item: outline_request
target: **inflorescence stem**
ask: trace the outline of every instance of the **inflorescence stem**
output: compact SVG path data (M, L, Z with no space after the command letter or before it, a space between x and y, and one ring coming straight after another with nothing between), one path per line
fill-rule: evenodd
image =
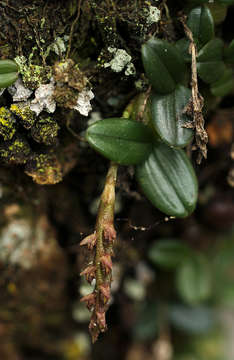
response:
M100 201L96 224L94 233L83 239L80 244L81 246L85 245L92 253L93 257L93 261L82 271L81 275L85 275L87 280L91 283L95 280L95 287L93 292L85 296L81 299L81 302L85 302L87 307L92 313L89 328L93 343L97 340L99 333L106 331L107 327L105 318L105 314L109 306L110 298L110 289L112 278L112 268L113 244L116 237L116 232L114 228L115 187L118 165L114 163L111 163L107 174L104 189Z

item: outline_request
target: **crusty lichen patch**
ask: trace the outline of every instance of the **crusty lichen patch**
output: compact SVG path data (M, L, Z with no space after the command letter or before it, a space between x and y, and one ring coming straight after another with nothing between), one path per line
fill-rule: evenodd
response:
M121 72L124 68L125 70L125 75L134 75L136 71L134 65L131 61L132 61L132 57L128 54L126 50L122 49L118 49L114 47L108 47L108 49L109 53L113 55L112 61L104 63L103 66L105 68L110 67L112 71L117 72Z
M43 143L46 145L52 145L56 143L58 134L59 126L55 120L53 118L49 117L41 117L36 123L31 130L31 134L33 138L33 139L39 143Z
M62 169L61 165L54 154L34 154L26 165L25 173L28 175L32 177L35 182L40 185L52 185L57 183L61 181L62 179Z
M21 102L19 103L13 103L10 108L10 109L20 120L20 121L22 124L26 129L30 129L33 125L36 119L36 114L30 108L30 103L28 102Z
M16 122L12 114L7 108L3 107L1 107L0 110L0 134L6 142L6 140L11 140L13 137L16 131L16 126L15 128Z
M20 164L25 164L27 161L29 157L31 150L29 145L25 138L21 136L16 136L12 141L8 141L4 142L5 143L0 146L0 155L3 161L7 163Z

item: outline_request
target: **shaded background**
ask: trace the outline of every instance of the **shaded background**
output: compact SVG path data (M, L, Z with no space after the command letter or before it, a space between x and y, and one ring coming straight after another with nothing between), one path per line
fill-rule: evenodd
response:
M209 136L208 159L196 168L200 186L198 205L193 215L186 219L169 221L144 198L134 180L134 169L130 167L119 167L117 187L116 222L117 238L114 263L113 300L107 315L109 329L95 345L91 345L88 331L89 313L78 299L89 291L89 286L78 276L85 264L87 254L79 246L80 240L93 231L99 198L109 164L80 140L89 122L97 118L121 116L123 109L136 94L147 88L140 57L140 46L150 33L172 41L183 37L183 31L176 18L176 14L183 9L184 2L126 1L40 1L8 1L0 2L0 58L13 58L18 55L29 57L35 47L31 63L45 68L41 55L56 38L70 35L71 27L81 6L79 19L74 25L70 56L89 80L95 95L88 118L60 104L53 115L53 127L42 137L38 118L30 129L17 122L16 135L31 150L9 153L11 144L1 137L0 148L0 200L1 204L0 239L1 294L0 299L0 359L23 360L121 359L132 360L221 360L234 358L233 340L234 324L234 213L233 192L234 176L233 123L234 119L233 92L224 98L213 98L202 82L200 88L205 97L206 124ZM111 60L108 46L124 49L131 55L137 74L128 76L122 72L116 73L101 65ZM234 38L233 18L234 6L229 6L223 20L216 28L216 34L227 43ZM161 22L148 24L146 11L150 5L161 9ZM46 66L52 68L55 62L61 60L60 54L52 51L46 59ZM0 98L0 106L8 109L13 101L7 90ZM47 119L48 114L43 112L40 119ZM59 130L54 132L57 123Z

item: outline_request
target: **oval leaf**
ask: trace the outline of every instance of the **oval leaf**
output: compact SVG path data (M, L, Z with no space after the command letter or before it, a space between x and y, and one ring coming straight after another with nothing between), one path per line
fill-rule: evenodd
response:
M175 90L171 93L167 95L159 95L153 94L151 98L151 105L152 123L156 131L162 140L169 145L177 147L183 147L187 145L192 139L193 135L193 130L184 127L185 124L192 120L188 115L183 113L184 109L189 102L191 95L191 90L181 85L178 85Z
M137 164L143 161L148 156L152 149L152 136L148 127L141 123L127 119L119 118L111 118L109 119L101 120L96 122L87 129L86 138L90 145L92 147L98 152L109 159L120 164L126 165L133 164Z
M10 73L0 74L0 88L5 88L9 86L14 83L17 79L18 78L18 74L17 72L14 72Z
M221 61L223 57L223 54L224 44L222 40L218 38L215 38L210 41L204 46L202 48L199 52L197 56L197 61L200 62L206 62L217 61Z
M205 6L200 6L195 8L189 13L189 14L187 22L188 27L189 27L193 34L193 37L198 40L198 42L202 45L204 45L214 37L214 23L213 18L209 9Z
M199 63L197 64L197 68L199 77L206 83L209 84L213 83L219 80L220 78L226 70L225 64L223 62L219 61L220 62L215 61L211 61L213 62Z
M188 39L187 38L183 38L179 40L175 43L176 48L178 49L182 56L185 62L191 62L191 54L189 54L189 47L190 43Z
M208 6L212 15L214 22L215 25L219 25L220 24L225 20L227 13L227 6L223 4L219 4L215 2L216 3L209 3Z
M166 94L172 92L175 88L178 82L180 82L183 80L185 72L185 64L182 57L180 53L175 46L171 44L164 40L156 39L151 39L142 46L142 59L145 71L148 78L153 87L158 93L162 94Z
M211 89L211 93L215 96L224 96L231 92L234 87L234 84L233 73L231 69L227 69L221 78L216 82L212 84Z
M0 74L10 73L15 72L19 71L18 70L17 64L12 60L0 60Z
M197 68L199 77L205 82L209 84L218 81L222 76L226 69L224 62L222 61L223 53L223 41L216 38L207 43L199 52L197 58Z
M198 255L191 259L186 262L180 267L179 267L176 275L176 279L177 289L179 293L183 300L190 304L196 304L207 299L210 295L211 291L211 274L208 262L206 260L202 255Z
M186 217L194 210L197 199L197 179L193 168L187 156L183 150L171 148L162 143L158 143L154 148L152 152L145 162L137 167L137 179L143 190L146 196L152 203L156 207L168 215L179 217Z
M171 239L163 239L155 242L151 247L148 253L148 256L151 261L155 264L163 267L168 269L172 269L177 267L179 265L184 261L187 260L190 254L190 249L184 244L177 240Z
M227 63L234 64L234 40L232 40L228 47L224 51L225 60Z

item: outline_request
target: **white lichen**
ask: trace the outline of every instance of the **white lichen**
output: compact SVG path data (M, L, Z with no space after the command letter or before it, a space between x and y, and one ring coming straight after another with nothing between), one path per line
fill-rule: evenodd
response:
M81 114L85 116L88 116L88 114L92 109L91 103L90 102L94 97L94 93L89 89L83 89L79 94L76 105L74 106L74 110L77 110Z
M25 87L21 79L22 78L18 78L15 83L7 88L8 91L13 98L13 102L16 102L25 101L30 97L33 92L33 91Z
M136 71L135 66L134 67L133 63L129 63L127 66L127 67L125 71L125 75L129 76L130 75L135 75Z
M153 6L149 6L149 8L147 10L147 24L149 25L153 25L151 24L156 23L160 20L161 16L161 13L159 9L157 7Z
M14 58L14 60L18 66L19 68L19 72L22 73L26 65L27 61L26 57L22 56L18 56Z
M122 49L118 49L113 47L108 47L108 51L114 55L113 59L109 62L108 62L103 65L105 68L109 67L115 72L121 72L126 66L127 68L125 72L126 75L131 75L135 73L135 68L133 64L131 63L132 57L128 54L126 50Z
M35 98L31 101L30 108L33 111L37 114L37 116L44 110L48 112L48 113L52 113L55 111L56 107L56 103L53 97L54 90L55 88L53 79L52 78L50 84L45 84L38 87L35 92Z
M49 54L51 50L52 51L55 52L58 56L66 52L66 43L68 42L69 38L69 36L65 35L65 36L61 38L62 37L56 37L53 43L49 45L47 49L46 48L45 56L46 58Z
M44 246L46 240L46 236L38 225L36 228L32 227L31 222L25 219L18 219L12 221L2 229L0 236L0 258L2 261L10 263L15 265L19 265L26 269L30 268L34 264L37 259L38 252L42 250Z

